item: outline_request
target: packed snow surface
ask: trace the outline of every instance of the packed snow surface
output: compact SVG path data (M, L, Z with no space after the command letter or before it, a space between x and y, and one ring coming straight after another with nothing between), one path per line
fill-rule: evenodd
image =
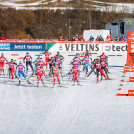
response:
M108 77L115 78L115 80L106 80L100 81L96 85L96 77L94 73L89 77L85 79L85 72L81 71L79 78L81 86L76 85L72 87L72 75L69 79L69 76L61 78L61 84L66 87L58 87L58 82L55 88L51 88L53 83L52 80L54 78L49 77L49 82L44 79L45 83L48 87L43 87L41 83L40 83L39 87L36 87L37 84L36 77L29 79L34 85L28 85L26 81L22 77L22 82L20 86L18 84L18 79L14 79L14 82L8 82L8 76L0 76L0 134L133 134L134 130L134 119L133 121L134 113L134 97L123 97L115 96L119 93L127 93L128 88L133 90L134 84L128 82L128 77L133 75L133 73L126 73L125 76L123 86L121 91L117 90L121 82L122 77L123 73L123 67L126 61L126 54L122 57L109 57L109 69L110 73ZM69 64L73 57L68 57L68 53L61 53L65 58L63 65L63 75L67 73L71 69ZM10 54L6 55L7 59L9 60L11 59ZM82 66L80 66L79 70L82 70ZM22 52L23 57L26 54ZM96 56L92 56L93 60ZM49 71L46 71L47 76ZM27 74L30 75L31 71ZM30 53L33 55L36 53Z

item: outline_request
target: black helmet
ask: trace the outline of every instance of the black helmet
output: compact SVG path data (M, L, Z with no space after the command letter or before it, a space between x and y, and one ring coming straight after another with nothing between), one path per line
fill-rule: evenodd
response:
M28 54L29 54L29 52L25 53Z
M57 56L58 55L61 53L57 52Z

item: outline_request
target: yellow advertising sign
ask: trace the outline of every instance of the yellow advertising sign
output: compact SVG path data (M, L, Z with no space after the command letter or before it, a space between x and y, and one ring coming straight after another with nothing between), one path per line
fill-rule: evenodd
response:
M130 24L131 26L132 20L128 20L127 22L126 20L126 24Z

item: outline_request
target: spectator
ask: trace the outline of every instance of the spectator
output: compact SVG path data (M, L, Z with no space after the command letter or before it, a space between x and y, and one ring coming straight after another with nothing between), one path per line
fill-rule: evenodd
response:
M97 35L96 41L100 41L99 35L98 37Z
M84 41L83 36L82 34L79 38L80 41Z
M89 39L89 41L94 41L94 37L91 35Z
M74 41L78 41L79 39L78 35L77 34L74 38Z
M120 41L120 37L118 35L117 38L116 37L115 41Z
M64 41L63 37L61 36L60 35L59 41Z
M104 41L104 39L100 34L99 41Z
M126 37L122 34L121 35L120 41L127 41Z
M1 34L0 40L6 40L6 36L5 38L4 34Z
M112 39L110 35L109 34L106 38L106 41L112 41Z

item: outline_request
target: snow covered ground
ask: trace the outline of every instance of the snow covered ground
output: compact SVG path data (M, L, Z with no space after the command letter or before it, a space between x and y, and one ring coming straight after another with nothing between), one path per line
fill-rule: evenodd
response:
M69 88L58 87L54 88L50 88L52 85L52 78L49 78L49 81L45 81L45 84L49 87L43 87L40 82L40 85L37 89L36 85L36 81L34 77L29 80L35 84L29 85L22 79L22 85L18 87L18 81L16 78L14 82L8 82L7 76L0 76L0 134L133 134L134 130L134 119L133 121L134 113L134 97L120 97L115 95L118 93L127 93L127 89L133 89L134 85L132 82L132 84L128 83L128 76L132 76L134 74L130 73L125 74L125 81L123 84L123 91L118 91L119 85L122 78L123 72L123 67L125 63L126 59L126 55L122 57L109 57L109 71L111 72L110 77L117 80L104 80L96 84L96 76L93 74L87 78L84 77L85 72L81 72L79 79L82 86L72 86L71 77L69 80L69 76L64 77L63 81L61 78L61 84ZM64 74L68 72L70 68L69 61L73 58L67 56L67 53L61 53L65 56L64 67ZM10 60L10 54L5 56ZM22 53L23 56L26 53ZM94 58L96 56L91 56ZM79 68L82 70L82 67ZM45 73L48 74L48 72Z
M22 9L30 10L47 9L51 9L55 10L59 9L64 10L68 9L72 10L76 8L73 7L46 7L44 7L50 3L53 3L59 1L57 0L38 0L34 2L29 2L30 0L29 1L27 0L23 1L25 0L1 0L0 2L0 6L1 5L5 7L9 7L17 9L17 10ZM125 11L127 13L133 13L134 9L134 4L130 3L113 3L103 2L95 0L85 0L85 2L93 2L93 4L90 3L90 5L97 10L104 11L110 11L123 12ZM62 0L60 1L66 2L73 1L71 0ZM15 3L17 2L23 2L21 3Z

